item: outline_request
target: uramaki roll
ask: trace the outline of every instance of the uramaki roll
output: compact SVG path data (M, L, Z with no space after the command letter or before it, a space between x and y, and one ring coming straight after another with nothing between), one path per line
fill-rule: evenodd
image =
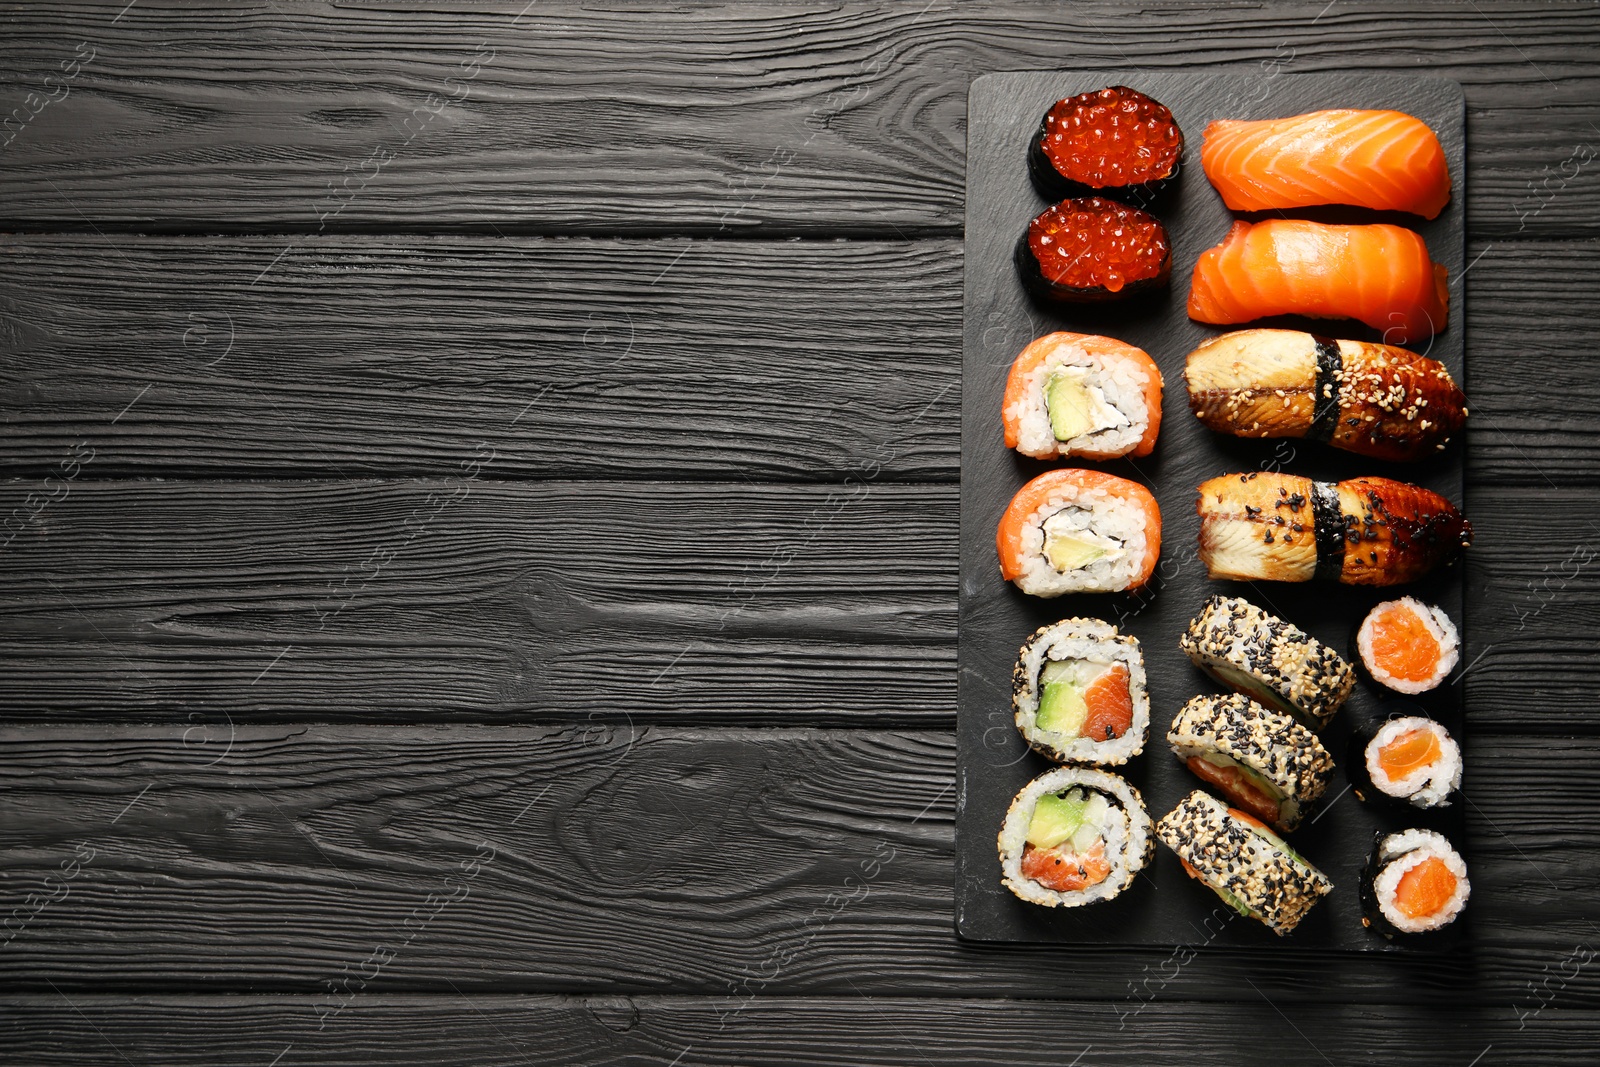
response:
M1141 753L1149 732L1150 710L1143 656L1136 638L1118 633L1116 627L1097 619L1071 618L1038 629L1022 647L1013 674L1013 706L1017 727L1031 747L1056 761L1119 765Z
M1314 731L1326 725L1350 694L1356 680L1352 666L1330 648L1303 631L1240 598L1213 596L1180 638L1180 647L1196 665L1225 685L1272 708L1293 715Z
M1197 790L1157 823L1157 834L1179 857L1188 873L1241 914L1259 920L1280 936L1292 932L1318 900L1333 889L1332 882L1257 819Z
M1221 696L1199 696L1190 700L1174 719L1166 736L1173 751L1196 775L1222 792L1231 804L1286 832L1294 830L1317 800L1326 792L1334 770L1334 761L1313 732L1288 715L1264 707L1240 694Z
M1111 899L1123 891L1153 856L1154 844L1150 820L1138 791L1116 774L1085 768L1065 767L1046 772L1023 788L1011 804L997 839L1003 882L1019 899L1049 907L1073 907Z
M1014 496L1001 519L997 533L997 550L1003 575L1025 593L1048 598L1072 592L1112 592L1136 589L1150 581L1162 545L1160 510L1151 492L1141 484L1101 472L1081 469L1051 470L1029 481Z

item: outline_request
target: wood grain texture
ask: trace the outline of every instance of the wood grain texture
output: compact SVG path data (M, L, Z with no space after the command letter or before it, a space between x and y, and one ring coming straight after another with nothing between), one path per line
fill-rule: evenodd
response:
M1275 945L1267 953L1205 949L1175 968L1170 951L963 946L952 932L954 740L944 732L617 729L606 733L540 728L345 727L283 729L6 727L0 782L0 886L12 921L0 966L10 992L239 990L315 993L328 1010L368 994L409 991L697 994L727 999L789 994L1058 997L1102 1001L1130 1012L1151 1001L1246 1000L1247 978L1281 1004L1327 1000L1330 981L1346 1003L1475 1004L1506 1014L1580 946L1596 947L1591 886L1600 869L1600 786L1588 769L1600 752L1596 739L1571 739L1556 753L1544 739L1484 736L1468 758L1474 928L1469 956L1354 959ZM1598 970L1590 964L1562 977L1561 1008L1600 1005Z
M0 574L0 717L25 720L61 716L222 721L579 721L830 724L954 722L957 493L954 486L796 486L501 483L488 478L397 482L111 482L80 478L7 544ZM1477 538L1468 558L1467 701L1476 728L1537 733L1596 732L1588 673L1600 646L1600 512L1590 497L1533 488L1482 487L1467 499ZM1186 527L1174 516L1174 547Z
M552 5L513 1L461 10L348 8L327 3L151 6L75 2L10 15L0 99L15 117L0 164L0 214L25 228L449 230L575 232L958 234L961 225L966 86L986 71L1074 64L1112 69L1227 66L1260 76L1262 94L1280 72L1421 68L1460 79L1468 91L1474 164L1469 209L1478 235L1596 233L1596 72L1588 59L1600 37L1600 12L1584 3L1389 4L1302 2L1229 7L1220 19L1213 4L923 4L923 0L844 7L792 3Z
M272 238L108 238L53 235L0 241L0 474L40 478L59 469L80 442L94 450L91 475L268 476L446 475L458 472L479 442L494 450L493 477L952 480L959 477L960 242L780 242L340 237L290 241ZM1477 242L1468 251L1469 476L1473 484L1600 485L1600 430L1588 415L1600 402L1588 341L1600 242ZM1184 419L1179 352L1156 352L1169 372L1168 418ZM1019 351L1032 337L1007 338Z
M486 478L420 482L248 483L70 482L4 550L0 605L6 715L218 716L370 720L588 719L829 722L883 715L887 721L952 721L954 687L955 489L857 484L831 487L493 482Z
M51 995L0 999L0 1032L17 1063L78 1065L90 1061L260 1067L281 1055L281 1065L332 1064L350 1067L469 1063L491 1067L556 1063L575 1065L771 1064L795 1067L849 1063L869 1067L923 1063L999 1067L1070 1063L1148 1065L1155 1049L1183 1049L1183 1062L1205 1067L1323 1062L1380 1065L1403 1061L1421 1067L1517 1062L1579 1067L1592 1063L1591 1041L1600 1021L1593 1011L1554 1008L1538 1015L1396 1006L1301 1005L1288 1020L1261 996L1232 1005L1170 1002L1153 1005L1136 1017L1119 1016L1117 1006L1050 1001L926 1000L875 996L763 997L734 1015L725 1003L686 997L528 997L499 995L371 996L320 1029L319 1005L311 998L283 996L112 997Z
M151 473L276 475L454 474L477 447L492 449L494 477L657 477L735 479L954 478L958 470L959 242L721 242L504 239L285 238L107 238L19 237L0 242L0 433L6 444L0 470L45 474L81 440L95 447L95 475Z

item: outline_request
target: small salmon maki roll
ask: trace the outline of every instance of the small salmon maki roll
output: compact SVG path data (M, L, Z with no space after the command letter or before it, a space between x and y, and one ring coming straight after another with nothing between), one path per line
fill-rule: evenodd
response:
M1374 681L1396 692L1414 695L1437 688L1454 668L1459 660L1459 638L1456 628L1443 610L1412 597L1379 603L1369 612L1357 632L1356 644L1361 663Z
M1379 834L1374 851L1363 869L1360 898L1363 912L1362 924L1388 938L1435 933L1452 923L1466 906L1471 889L1465 862L1446 837L1436 832L1415 828L1392 834Z
M1459 746L1442 724L1423 716L1398 716L1356 734L1352 742L1351 778L1354 793L1362 802L1427 809L1449 806L1461 786L1464 764Z
M1399 111L1335 109L1264 121L1218 120L1206 127L1202 152L1202 167L1230 210L1255 211L1338 205L1407 212L1433 220L1451 199L1451 181L1443 148L1433 130L1417 118Z
M1071 456L1099 460L1127 455L1144 456L1153 451L1160 427L1163 378L1154 360L1142 350L1109 337L1059 332L1034 340L1016 357L1008 377L1003 403L1004 443L1022 454L1041 459Z
M1433 262L1421 235L1393 225L1334 225L1298 220L1276 219L1258 223L1236 221L1221 244L1202 253L1195 265L1188 302L1188 315L1196 321L1224 325L1248 322L1263 317L1291 314L1330 319L1356 319L1383 333L1385 344L1401 344L1423 340L1446 329L1448 314L1447 268Z
M1115 592L1140 588L1149 581L1159 556L1161 541L1161 520L1158 504L1148 489L1138 483L1096 471L1080 469L1052 470L1031 480L1018 491L1003 514L997 533L997 549L1003 576L1031 596L1052 597L1075 592Z

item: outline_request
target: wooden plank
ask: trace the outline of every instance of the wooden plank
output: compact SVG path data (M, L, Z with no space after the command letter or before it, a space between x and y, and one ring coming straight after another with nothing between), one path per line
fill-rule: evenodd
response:
M83 715L183 722L192 713L215 722L338 720L634 722L951 724L954 713L956 487L508 483L489 480L314 483L69 481L7 545L0 577L0 719ZM1468 644L1463 664L1474 728L1515 732L1596 732L1588 681L1600 615L1600 513L1589 495L1501 487L1476 490L1467 501L1477 540L1469 555Z
M1600 741L1486 737L1469 752L1474 951L1458 958L1349 958L1277 946L1255 953L1194 946L1176 968L1170 950L1039 951L1037 947L964 947L952 934L954 739L932 732L641 729L628 734L533 728L311 727L225 731L177 727L5 727L6 763L0 770L0 867L9 922L0 968L11 992L281 991L319 994L325 1007L362 992L690 993L724 998L730 1008L756 995L1054 996L1103 1001L1126 1012L1179 1000L1240 1000L1248 978L1282 1004L1327 1000L1330 981L1350 1002L1475 1003L1505 1011L1581 944L1595 947L1587 890L1600 871L1600 787L1590 772ZM1592 965L1573 973L1558 992L1563 1010L1600 1005L1600 982Z
M84 477L63 489L9 545L0 587L5 716L34 716L67 710L167 718L194 711L236 719L586 720L847 721L866 715L893 721L949 722L953 713L955 490L856 483L836 487L494 482L485 477L398 483L98 482Z
M842 8L812 4L608 5L496 3L468 11L380 10L314 3L140 5L127 12L114 2L62 4L9 17L1 97L10 116L0 178L0 210L11 227L215 232L220 229L616 232L952 234L961 228L966 86L975 75L998 69L1105 65L1121 80L1132 68L1227 66L1259 74L1263 95L1284 72L1422 67L1463 81L1472 113L1471 221L1478 235L1596 233L1596 74L1590 57L1600 37L1600 12L1583 3L1374 4L1313 1L1230 8L1224 20L1205 2L1136 9L1109 1L1047 7L1021 2L930 6L919 0Z
M87 440L97 476L152 472L266 475L455 474L463 461L490 452L496 477L636 477L745 479L950 478L956 474L960 244L349 238L257 239L19 238L0 244L0 350L7 354L0 427L7 445L0 470L44 474Z
M1201 1067L1226 1067L1252 1061L1239 1045L1272 1047L1283 1062L1385 1062L1462 1067L1474 1060L1584 1067L1592 1062L1597 1012L1554 1008L1540 1015L1394 1006L1352 1007L1330 1003L1299 1005L1292 1021L1276 1013L1268 991L1229 1006L1176 1002L1153 1005L1135 1018L1119 1016L1115 1006L1060 1000L936 1000L852 996L758 999L734 1014L724 1003L689 997L364 996L339 1017L324 1019L328 1007L309 997L261 996L216 997L8 996L0 1000L0 1032L19 1063L79 1065L89 1056L141 1063L259 1066L270 1063L386 1067L449 1062L522 1067L527 1064L748 1064L757 1045L761 1063L787 1065L944 1063L1060 1066L1076 1054L1086 1064L1149 1064L1161 1054Z
M41 478L87 447L93 475L278 476L448 475L488 447L493 477L953 480L959 476L960 242L624 241L354 237L299 239L255 238L110 238L58 236L13 238L0 245L1 474ZM1600 435L1585 413L1600 404L1587 346L1600 242L1493 242L1469 249L1469 466L1472 484L1593 485L1600 481ZM1169 372L1169 418L1182 415L1181 352L1159 353Z

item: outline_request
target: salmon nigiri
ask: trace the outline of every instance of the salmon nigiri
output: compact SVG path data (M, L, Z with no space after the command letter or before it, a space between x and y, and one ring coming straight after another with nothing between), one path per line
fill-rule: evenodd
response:
M1336 225L1297 220L1276 219L1258 223L1236 221L1221 244L1202 253L1194 268L1187 310L1193 320L1216 324L1236 324L1267 316L1294 314L1323 318L1354 318L1382 332L1386 345L1424 339L1446 329L1448 305L1446 268L1431 261L1425 241L1413 231L1393 225Z
M1246 211L1338 205L1407 212L1435 219L1450 199L1451 181L1443 149L1433 130L1420 120L1399 111L1338 109L1264 121L1219 120L1206 127L1201 155L1204 171L1231 210Z

